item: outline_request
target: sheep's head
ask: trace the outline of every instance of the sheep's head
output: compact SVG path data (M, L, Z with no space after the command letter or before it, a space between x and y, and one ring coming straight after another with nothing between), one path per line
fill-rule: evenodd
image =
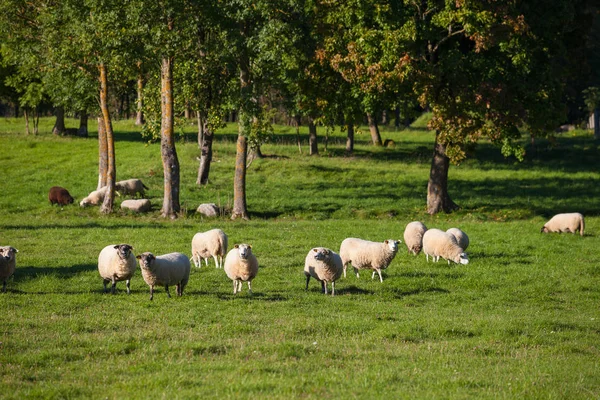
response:
M239 255L241 259L247 259L252 252L251 251L251 245L245 244L241 244L237 245L237 243L234 247L238 250Z
M462 252L456 257L454 261L459 264L461 264L465 265L469 263L469 261L467 253Z
M139 262L140 268L145 269L151 269L151 266L153 262L156 258L153 254L149 252L145 252L135 257L139 260Z
M313 255L316 260L322 261L328 258L330 254L330 250L329 250L325 248L313 248Z
M541 229L540 233L548 233L549 231L547 227L545 226L544 225Z
M0 247L0 257L3 261L7 262L11 261L15 259L15 255L19 251L13 247L9 246L2 246L4 247Z
M118 254L120 258L124 260L128 259L130 254L131 254L131 250L134 248L130 245L126 244L122 244L118 245L113 246L117 251Z
M388 239L383 242L388 246L389 250L395 253L398 251L398 245L402 242L399 240Z
M88 199L89 198L84 198L80 203L80 207L85 207L89 205L90 203Z

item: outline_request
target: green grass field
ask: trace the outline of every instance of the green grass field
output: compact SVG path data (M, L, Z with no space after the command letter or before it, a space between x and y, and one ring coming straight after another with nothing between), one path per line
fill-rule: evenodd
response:
M383 130L382 137L395 140L395 148L372 148L366 128L358 134L355 155L344 156L344 132L330 132L326 153L323 147L324 131L320 131L320 157L309 157L305 130L303 154L299 154L293 129L279 126L271 142L262 147L266 158L253 161L247 174L247 197L251 221L232 221L226 216L208 220L194 212L199 203L214 202L228 208L232 202L236 128L232 124L217 134L209 187L195 186L198 152L193 126L186 127L177 149L181 165L181 216L175 221L161 219L162 173L159 144L146 144L131 122L115 122L117 179L141 178L148 187L153 211L140 217L120 210L118 197L114 215L100 215L98 208L52 207L46 197L51 185L66 186L78 202L97 186L97 146L93 125L90 138L54 137L49 133L53 120L42 120L39 136L25 136L23 120L0 120L0 184L0 244L19 248L17 270L0 302L0 386L2 398L391 398L438 398L581 399L600 398L600 257L597 250L600 227L600 152L589 131L575 131L558 138L555 144L540 139L522 163L504 157L491 145L482 142L463 165L450 167L449 194L463 208L454 214L430 216L424 212L433 134L421 127L399 132ZM138 272L132 281L132 294L128 296L121 282L116 295L105 294L97 270L97 255L106 244L126 242L134 246L136 254L147 251L159 254L176 251L189 254L193 234L217 227L228 233L230 243L251 243L261 266L250 297L246 290L234 297L230 279L211 262L210 267L194 268L183 296L169 299L161 287L150 303L148 288ZM471 237L468 266L427 263L424 255L409 256L403 246L380 282L363 272L358 280L352 273L336 282L336 297L322 295L317 281L304 291L303 261L311 247L323 246L338 250L342 239L352 236L372 240L401 239L406 223L419 219L429 227L463 229ZM540 235L540 227L554 213L580 211L586 216L586 235Z

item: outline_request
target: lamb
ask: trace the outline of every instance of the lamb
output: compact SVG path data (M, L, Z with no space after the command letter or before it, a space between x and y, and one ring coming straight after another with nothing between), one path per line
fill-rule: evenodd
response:
M451 234L438 229L430 229L423 235L423 252L426 254L427 262L430 255L435 262L439 261L440 256L447 260L449 265L451 261L461 264L468 264L469 260L467 255L459 245L455 237Z
M446 231L446 232L451 234L455 237L458 244L463 250L464 252L468 247L470 242L467 234L458 228L451 228Z
M121 209L127 209L136 212L140 213L149 211L151 208L151 203L149 199L130 199L128 200L124 200L121 204Z
M338 254L327 248L321 247L310 249L305 259L304 273L306 277L306 291L308 286L311 276L320 282L321 282L322 292L327 295L327 283L331 282L331 296L335 295L335 281L341 276L343 269L342 259Z
M176 292L178 296L182 296L183 291L189 280L190 270L190 262L188 257L181 253L176 252L158 256L154 256L150 251L137 256L144 281L150 286L150 300L153 300L154 286L164 286L168 296L170 299L169 285L176 285Z
M10 246L0 246L0 278L3 282L2 291L4 293L6 292L7 280L14 274L16 267L16 254L19 251L15 248Z
M375 276L375 272L379 273L380 282L383 282L381 270L387 268L395 256L398 250L398 244L402 242L399 240L388 239L383 242L373 242L355 238L346 238L341 244L339 253L341 257L343 266L344 276L346 276L346 270L348 263L351 263L358 279L359 277L358 269L373 269L372 280Z
M585 223L583 215L580 213L564 213L553 216L541 229L542 233L556 232L561 233L574 233L579 230L580 236L584 236Z
M132 252L133 246L126 244L113 244L105 247L101 250L98 259L98 270L100 275L103 279L104 288L104 292L107 293L107 283L112 281L111 292L114 295L116 291L116 282L126 280L127 294L130 294L130 281L135 272L137 263L135 256Z
M413 221L408 224L407 225L404 232L404 240L407 247L409 253L412 252L416 256L421 252L422 248L422 242L423 234L427 231L427 227L421 222L417 221Z
M247 282L249 293L252 295L251 282L257 275L259 267L256 256L252 252L252 246L247 244L237 244L227 253L224 264L224 270L227 275L233 282L233 294L241 292L242 286L242 282Z
M103 186L103 187L97 190L91 192L88 196L81 200L80 205L81 207L85 207L91 205L98 205L102 203L106 194L108 188L107 186Z
M57 204L62 206L74 203L74 198L70 194L67 189L59 186L54 186L49 189L48 199L52 205Z
M205 260L207 267L209 257L213 257L217 268L223 268L223 257L227 254L228 238L226 234L220 229L213 229L205 232L199 232L195 234L192 240L192 259L196 267L201 267L201 257Z
M115 190L123 195L128 195L134 197L138 194L143 198L145 194L144 189L149 189L142 182L141 180L137 179L129 179L127 180L119 181L115 183Z

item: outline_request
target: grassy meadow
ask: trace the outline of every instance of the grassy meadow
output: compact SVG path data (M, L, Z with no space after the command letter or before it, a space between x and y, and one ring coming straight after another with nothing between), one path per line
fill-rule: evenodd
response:
M231 221L227 215L210 220L194 212L200 203L214 202L227 209L232 203L236 127L231 124L216 134L210 186L196 187L198 149L194 125L186 126L176 147L181 165L181 214L177 220L160 219L163 177L159 143L146 143L132 121L115 121L117 179L140 178L148 187L154 210L143 216L120 210L118 197L113 215L100 215L98 208L52 207L46 198L50 186L66 186L78 202L97 186L98 148L95 125L87 138L51 136L52 119L42 119L38 136L25 136L23 120L0 119L0 187L0 244L18 248L16 274L8 281L8 290L0 299L0 387L3 398L361 398L436 398L579 399L600 398L600 256L597 249L600 226L600 148L588 130L561 134L554 143L539 139L522 163L501 157L499 150L486 143L479 144L465 163L449 168L449 192L462 209L454 214L429 216L425 211L426 191L434 135L421 127L401 131L383 130L381 138L394 140L395 148L370 147L367 128L357 134L354 156L344 155L345 133L330 131L324 150L325 130L319 130L320 156L308 156L307 131L302 130L303 152L299 154L294 129L282 126L262 149L266 157L252 161L246 178L250 221ZM250 242L261 266L253 285L254 294L232 294L232 282L211 262L210 267L194 268L183 296L168 298L160 287L152 300L138 270L128 295L122 281L116 295L105 294L97 270L97 255L108 243L130 243L137 253L189 252L193 234L218 227L228 233L230 245ZM469 265L426 262L424 254L409 257L403 244L380 284L364 271L358 280L352 273L336 282L336 297L322 295L315 281L304 291L303 259L312 247L323 246L338 250L342 239L352 236L377 241L402 238L405 225L414 219L436 228L460 227L470 236ZM554 213L580 211L586 216L586 235L540 234L541 225Z

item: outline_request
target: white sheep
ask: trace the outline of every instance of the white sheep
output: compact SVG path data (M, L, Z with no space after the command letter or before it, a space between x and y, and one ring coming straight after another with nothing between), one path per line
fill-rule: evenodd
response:
M404 235L404 241L409 253L411 252L415 255L417 255L421 252L422 246L422 240L423 234L427 231L427 227L421 222L417 221L414 221L407 224L405 228Z
M346 268L350 262L358 279L359 277L358 269L373 269L372 280L377 272L382 283L381 269L386 269L394 258L398 250L398 244L402 242L399 240L388 239L383 242L374 242L356 238L347 238L342 241L339 253L343 264L344 276L346 276Z
M151 208L151 203L149 199L130 199L124 200L121 204L121 209L126 209L131 211L140 213L149 211Z
M138 194L143 198L145 194L144 189L149 189L142 182L141 180L137 179L129 179L127 180L119 181L115 183L115 190L123 195L128 195L134 197Z
M107 293L107 286L108 282L112 282L111 293L115 295L116 287L116 282L126 280L127 294L130 294L130 281L134 274L136 269L136 260L135 256L132 252L132 246L127 244L121 244L117 245L113 244L107 246L102 249L98 257L98 270L100 275L103 279L104 288L104 292Z
M10 246L0 246L0 278L3 282L2 291L4 293L6 292L7 280L14 274L16 267L16 254L19 251L15 248Z
M308 286L311 276L320 282L321 282L322 292L327 295L327 283L331 283L331 296L335 295L335 282L341 275L343 270L343 266L341 258L337 253L327 248L321 247L310 249L305 259L304 273L306 277L306 291Z
M465 252L468 247L470 242L469 239L468 235L463 231L458 228L451 228L446 231L446 233L452 234L456 239L458 244Z
M429 260L429 256L432 256L433 261L437 262L441 256L448 261L448 265L451 261L462 264L468 264L469 260L467 255L459 245L455 237L451 234L438 229L430 229L423 235L423 251L426 255L427 262Z
M580 236L584 236L585 223L583 215L580 213L564 213L553 216L541 229L542 233L556 232L561 233L574 233L579 230Z
M139 263L143 278L150 288L150 300L153 300L154 286L164 286L168 296L170 299L169 285L176 285L176 292L178 296L182 296L183 291L189 280L190 270L190 263L189 259L186 255L177 252L156 256L149 252L145 252L135 257L139 260Z
M224 264L224 270L226 274L233 282L233 293L235 294L242 291L242 282L247 282L249 294L252 294L251 281L256 277L259 268L257 258L251 251L252 246L247 244L236 244L227 254Z
M104 200L105 195L108 188L107 186L103 186L103 187L88 194L88 196L81 200L80 205L81 207L85 207L91 205L97 205L101 204Z
M195 234L192 240L192 259L196 267L201 267L202 264L201 259L205 260L207 267L208 265L208 260L211 256L215 259L216 268L223 268L223 257L227 254L228 242L228 236L220 229L214 229L204 232L199 232Z

